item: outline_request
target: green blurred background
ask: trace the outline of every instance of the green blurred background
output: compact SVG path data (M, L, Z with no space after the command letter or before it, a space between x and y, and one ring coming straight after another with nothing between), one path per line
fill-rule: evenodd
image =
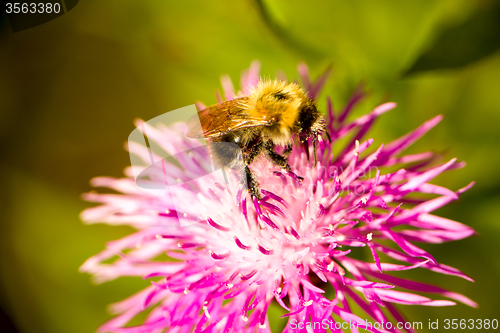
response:
M469 163L466 168L449 172L433 181L456 190L474 179L478 183L457 202L439 210L438 214L468 224L478 231L479 236L447 244L421 245L441 262L458 268L475 279L475 283L416 269L399 275L433 283L464 294L481 304L477 310L458 303L455 307L438 308L400 306L410 320L424 322L447 319L500 319L498 283L500 275L499 205L500 119L500 9L497 1L446 0L320 1L303 2L282 0L242 1L109 1L83 0L70 12L52 21L14 34L3 16L0 36L0 119L2 188L1 195L0 302L3 330L10 324L19 332L92 332L110 316L105 310L107 304L120 300L150 284L137 278L123 278L97 286L92 284L88 275L78 273L78 267L90 256L103 249L105 242L127 235L132 229L102 225L85 226L79 219L79 212L91 205L80 200L80 194L90 190L89 179L102 175L120 177L130 160L123 146L137 117L147 120L166 112L196 102L215 103L214 90L219 87L220 74L229 74L238 87L240 73L255 59L261 60L263 75L274 76L279 69L295 79L297 62L304 61L309 65L312 75L317 77L328 65L333 64L333 74L322 97L330 94L338 110L358 83L365 82L371 94L355 114L362 114L381 101L391 100L398 103L398 108L383 116L370 134L378 145L404 134L437 114L445 114L444 121L409 150L415 152L431 149L444 153L444 158L456 157ZM274 327L283 327L284 320L272 319Z

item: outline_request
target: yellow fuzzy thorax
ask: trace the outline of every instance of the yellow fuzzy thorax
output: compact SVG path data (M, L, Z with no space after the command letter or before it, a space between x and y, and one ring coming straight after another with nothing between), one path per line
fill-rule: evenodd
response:
M278 145L290 141L292 132L299 115L300 107L309 100L298 84L275 80L276 81L261 81L251 93L246 105L248 116L252 119L257 119L276 123L268 129L269 133L263 133L264 135L268 134ZM274 96L277 94L287 95L286 99L279 100Z

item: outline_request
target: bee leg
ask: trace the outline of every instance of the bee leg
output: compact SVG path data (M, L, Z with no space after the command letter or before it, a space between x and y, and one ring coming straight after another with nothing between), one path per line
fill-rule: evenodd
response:
M291 172L291 168L288 163L287 158L277 153L274 149L274 144L268 140L265 144L264 148L267 155L271 160L274 164L280 167L288 172Z
M283 152L282 155L283 157L288 158L291 153L293 149L293 147L290 143Z
M251 150L247 157L245 159L245 164L248 165L254 161L255 157L259 155L263 146L262 140L250 147Z
M244 178L246 182L248 191L252 197L256 197L259 201L262 198L261 195L258 182L257 181L248 166L246 166L244 170L245 173Z
M246 183L247 189L251 196L255 197L259 200L262 198L259 187L259 184L252 172L248 166L255 158L255 157L259 155L263 146L262 141L260 141L251 146L250 153L245 157L244 162L245 165L244 170L244 174L242 180L243 185Z
M266 143L264 148L267 155L271 160L274 164L282 168L283 169L294 178L299 181L303 181L303 177L297 176L291 169L291 168L288 163L287 158L277 153L274 149L274 145L271 141L266 142Z

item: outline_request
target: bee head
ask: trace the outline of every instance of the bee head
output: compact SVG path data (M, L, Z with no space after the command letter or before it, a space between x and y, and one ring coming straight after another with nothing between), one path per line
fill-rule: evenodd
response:
M324 123L324 118L320 114L315 105L313 100L309 99L300 107L296 124L297 132L299 136L300 141L303 142L312 136L316 136L322 132L323 132L325 124Z

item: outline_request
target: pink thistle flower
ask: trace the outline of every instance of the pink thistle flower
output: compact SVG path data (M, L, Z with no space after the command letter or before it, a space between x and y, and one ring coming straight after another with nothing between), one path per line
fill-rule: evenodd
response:
M273 301L288 311L288 324L283 332L326 332L322 321L327 319L332 332L342 332L341 322L355 323L354 333L360 328L373 332L399 332L391 323L406 322L394 304L437 306L455 305L452 300L476 307L476 303L464 296L442 288L393 276L391 272L421 268L473 281L470 277L452 267L437 262L432 256L413 242L439 243L466 238L474 233L470 227L430 213L454 200L474 184L455 191L428 182L443 172L464 166L455 159L435 165L436 156L431 152L400 156L401 152L441 121L442 116L435 117L408 134L368 152L374 140L363 138L378 116L395 107L394 103L382 104L366 115L348 122L350 113L364 95L359 88L342 111L334 114L331 102L327 99L327 130L332 142L319 138L318 164L311 158L312 146L296 145L288 160L293 170L305 180L301 182L281 172L264 158L251 165L261 185L263 197L259 202L237 188L225 188L209 177L195 179L197 174L207 173L205 166L195 163L196 158L209 160L206 152L194 149L200 145L185 137L186 125L181 123L156 128L140 121L136 125L147 132L149 138L169 153L193 148L196 156L178 158L177 162L184 170L167 161L151 169L151 182L164 182L168 179L192 180L188 186L152 190L136 186L131 168L127 169L128 178L116 179L101 177L91 181L94 186L111 188L122 194L87 193L84 199L102 204L84 211L81 218L87 223L102 222L115 225L129 225L137 229L135 233L107 244L105 250L87 260L80 270L93 274L97 283L123 276L140 276L144 279L152 279L150 287L110 307L117 316L99 328L100 332L270 332L267 311ZM226 101L241 96L259 82L259 64L255 62L242 76L240 92L236 93L229 78L221 78ZM304 89L312 99L317 97L328 77L328 70L316 81L310 79L307 66L301 63L298 70ZM354 247L366 247L374 262L361 261L348 255ZM126 326L130 320L147 309L152 309L143 324L136 326ZM148 149L139 145L129 145L129 150L148 161ZM353 136L339 153L333 155L333 145L346 136ZM179 222L179 215L197 222L184 228ZM434 194L432 199L408 197L410 193ZM422 296L421 292L437 294L447 300L437 300ZM352 305L365 311L365 319L353 314ZM382 328L367 326L366 319L385 324ZM383 254L398 263L383 263L378 254ZM165 253L174 260L158 261L153 259ZM382 173L383 168L405 166L394 172ZM329 284L335 293L324 293ZM182 201L181 205L174 205L173 200ZM103 263L117 257L112 263Z

